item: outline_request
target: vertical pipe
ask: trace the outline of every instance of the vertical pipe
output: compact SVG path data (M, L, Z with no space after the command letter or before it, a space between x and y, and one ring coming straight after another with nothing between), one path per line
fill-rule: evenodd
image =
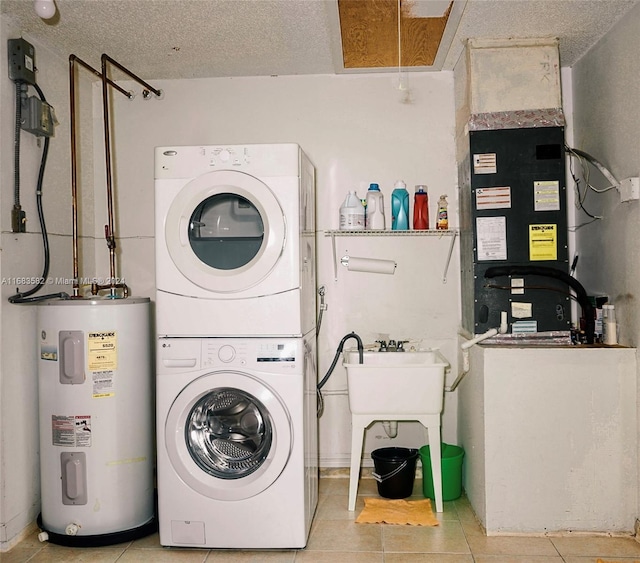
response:
M116 244L114 232L113 187L111 164L111 148L109 122L109 104L107 84L112 83L107 77L107 62L112 64L159 97L161 96L162 92L156 89L111 58L107 54L102 54L101 60L102 64L102 77L103 111L106 168L107 190L108 223L105 227L105 236L109 250L110 266L110 294L112 298L116 298L116 289L123 286L117 283L116 270L116 257L115 252Z
M79 297L79 263L78 240L78 232L77 223L78 219L77 198L77 185L76 122L75 118L76 114L75 103L75 55L69 55L70 100L70 122L71 144L71 179L72 201L72 233L73 255L73 298Z
M101 59L102 63L102 86L103 108L103 117L105 152L106 175L107 189L107 199L108 225L105 226L105 236L109 251L110 273L110 297L115 298L116 271L114 225L113 202L113 189L111 165L110 135L109 126L109 106L107 82L107 57L103 54Z
M79 297L79 276L78 221L78 191L77 168L76 111L75 64L76 62L93 73L96 76L102 79L104 75L73 54L69 56L70 94L70 121L71 143L71 170L72 192L72 226L73 248L73 297ZM107 78L106 80L108 84L129 98L132 98L131 94Z

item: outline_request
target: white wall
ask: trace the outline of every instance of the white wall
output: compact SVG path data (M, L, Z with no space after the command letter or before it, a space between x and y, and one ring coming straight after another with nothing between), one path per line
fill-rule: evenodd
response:
M640 51L640 5L636 5L573 69L575 147L584 150L599 160L619 179L640 175L640 154L638 141L640 128L640 59L636 56ZM640 305L637 292L640 269L640 201L621 203L617 193L612 191L599 196L591 194L585 204L590 213L604 216L604 219L580 228L577 234L577 250L580 254L577 275L590 294L608 295L616 308L621 343L637 347L640 343ZM604 187L608 183L592 169L592 176L595 186ZM583 213L579 222L589 221ZM636 440L629 448L638 448Z
M22 291L31 288L29 284L16 284L12 277L40 277L43 272L42 242L35 204L35 188L42 150L33 136L23 132L21 146L21 204L27 215L27 234L11 233L11 210L13 206L13 135L15 119L15 86L8 78L6 47L8 39L21 36L4 18L1 23L0 42L4 46L0 66L1 85L0 136L2 145L1 160L0 224L2 228L0 262L2 281L0 308L2 353L0 367L0 426L2 433L0 443L0 546L9 541L34 520L39 511L39 489L36 336L35 326L36 312L33 306L8 304L7 299L19 286ZM51 248L55 258L51 273L54 277L63 275L62 262L57 258L65 255L69 240L60 234L69 233L68 222L63 215L70 207L65 193L68 189L63 169L68 160L68 142L61 141L66 136L58 129L49 149L49 163L43 188L43 200L46 206ZM37 80L47 99L58 111L58 119L66 120L68 106L63 62L36 43ZM47 290L57 291L55 286L47 286Z
M640 59L629 54L640 52L640 37L637 32L640 25L640 6L636 6L584 57L573 68L574 91L575 147L584 150L598 159L619 179L640 175L640 152L638 148L638 132L640 128ZM621 203L618 193L614 190L602 195L590 194L584 205L590 213L604 216L603 220L594 222L581 228L577 234L580 257L577 274L590 293L608 295L616 306L620 329L620 340L622 344L638 346L640 333L640 307L636 294L637 282L640 271L640 256L638 243L640 232L640 201ZM592 167L592 179L595 186L604 187L609 183ZM581 213L579 223L587 222L589 218Z
M121 268L119 272L137 295L154 297L153 218L153 147L169 145L297 142L307 152L317 170L318 285L325 285L327 305L319 341L320 377L326 373L341 337L353 330L369 343L385 332L395 339L423 339L428 346L440 346L447 357L456 362L454 348L458 323L458 259L454 251L446 285L442 280L451 237L336 238L336 254L393 259L399 264L394 277L348 272L341 266L335 282L331 241L322 231L338 228L338 210L349 189L356 189L363 198L370 182L379 182L385 198L387 218L394 181L403 178L412 193L416 183L429 185L432 219L439 194L449 194L452 227L457 226L452 73L411 73L409 104L395 87L396 77L388 74L209 79L151 82L164 91L164 99L145 101L139 96L132 101L115 94L113 111L115 178ZM321 466L348 466L350 419L345 389L345 372L339 364L326 387L326 411L321 420ZM422 446L426 441L418 423L403 424L395 445ZM448 400L444 423L446 440L456 442L455 401ZM96 237L101 233L106 219L102 186L96 190ZM366 451L389 444L380 425L370 431ZM108 276L107 252L98 241L98 276ZM96 141L102 134L102 113L95 113ZM96 166L96 186L105 184L102 170ZM135 83L124 86L139 91Z
M25 132L21 133L21 204L27 215L27 233L15 234L11 232L11 210L13 206L14 169L13 158L15 111L15 85L8 79L7 58L7 41L22 35L4 15L1 20L0 39L3 54L0 58L0 185L0 223L1 227L0 270L2 277L0 314L0 551L6 550L18 540L22 531L33 523L40 510L37 383L36 307L32 305L12 305L6 300L19 287L22 291L30 289L32 285L14 282L16 277L40 277L43 272L43 246L36 206L35 192L42 150L34 136ZM49 103L54 107L59 124L51 141L43 186L43 204L51 251L50 279L72 277L68 63L66 59L25 35L36 49L37 82ZM85 117L87 128L91 127L91 101L89 83L85 78L79 110ZM92 186L88 186L88 195L82 207L84 223L93 224ZM70 289L51 282L38 295ZM92 260L93 244L88 249L88 259ZM38 95L31 87L28 95ZM83 134L83 140L90 141L90 136Z

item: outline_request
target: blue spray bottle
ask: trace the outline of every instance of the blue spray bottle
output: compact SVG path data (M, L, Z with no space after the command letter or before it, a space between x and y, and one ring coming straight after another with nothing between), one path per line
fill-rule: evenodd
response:
M400 180L395 184L392 194L392 199L391 203L392 211L392 230L409 230L409 195L404 182Z

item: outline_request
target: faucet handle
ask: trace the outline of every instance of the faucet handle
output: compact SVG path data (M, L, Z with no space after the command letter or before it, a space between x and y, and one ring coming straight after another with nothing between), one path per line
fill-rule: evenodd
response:
M397 352L403 352L405 351L404 346L404 344L409 342L408 340L404 341L401 340L397 342Z
M380 352L387 351L387 345L386 341L382 340L376 340L375 342L380 344L379 350L378 351Z

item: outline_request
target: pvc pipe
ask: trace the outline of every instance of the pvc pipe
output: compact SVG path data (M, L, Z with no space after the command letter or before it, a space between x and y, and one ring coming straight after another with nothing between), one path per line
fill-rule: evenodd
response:
M496 328L492 328L484 333L477 336L476 337L461 344L461 350L467 350L474 345L498 334L499 330Z
M382 425L388 437L392 439L397 437L398 431L398 423L397 419L392 421L382 421Z

